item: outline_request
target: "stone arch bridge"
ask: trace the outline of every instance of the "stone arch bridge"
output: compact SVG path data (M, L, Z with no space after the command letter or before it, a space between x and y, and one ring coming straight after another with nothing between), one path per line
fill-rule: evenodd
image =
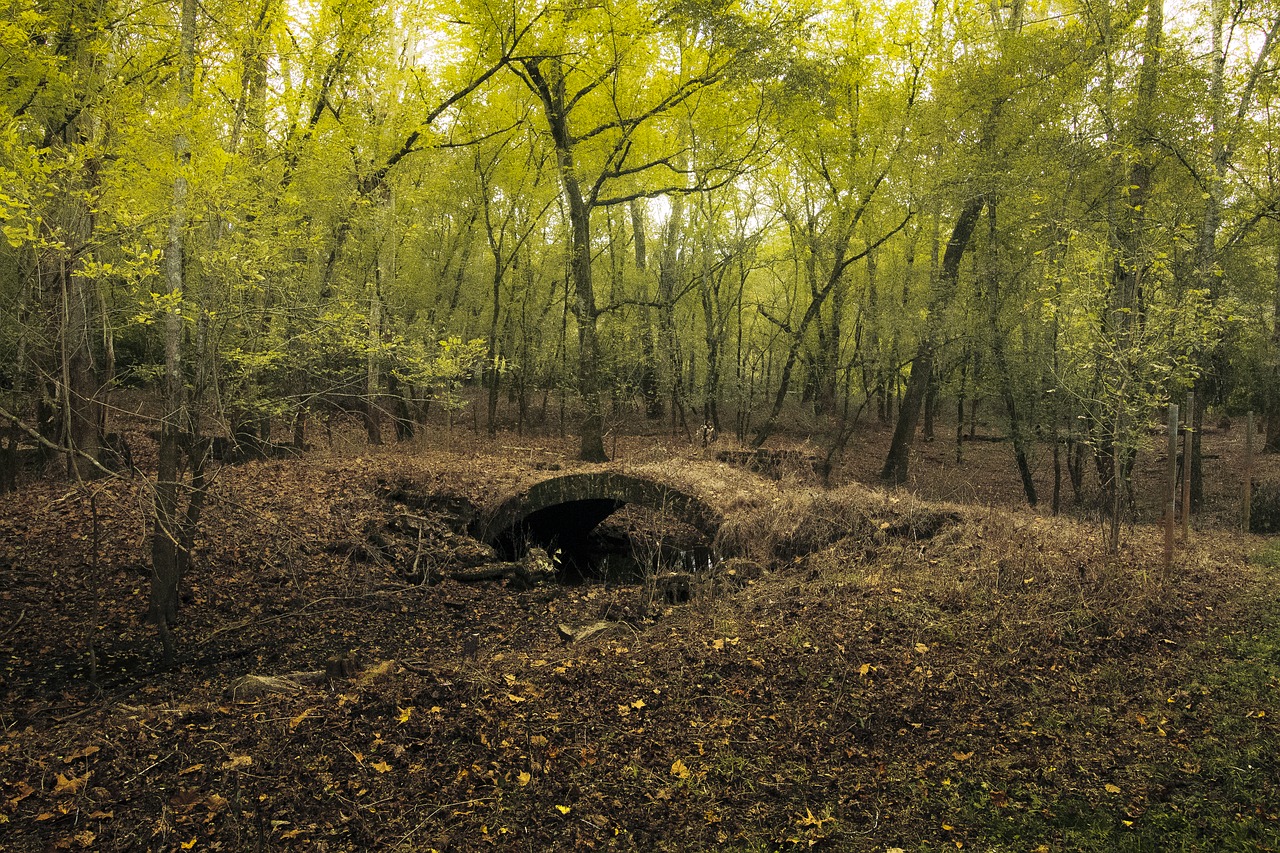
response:
M495 547L499 553L510 558L517 556L528 543L554 544L568 553L584 550L592 532L603 520L623 506L630 504L669 514L690 525L701 534L709 548L722 521L721 513L688 488L674 485L658 475L603 470L562 474L525 485L503 497L480 514L471 527L475 537Z

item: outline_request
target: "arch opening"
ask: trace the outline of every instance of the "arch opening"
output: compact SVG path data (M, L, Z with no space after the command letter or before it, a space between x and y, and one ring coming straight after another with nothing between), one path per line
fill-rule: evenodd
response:
M714 562L712 516L699 500L652 481L616 474L569 475L544 482L507 501L485 519L482 537L505 559L517 560L532 546L542 547L556 558L562 583L600 582L636 583L658 571L697 571Z
M559 568L558 577L562 583L575 584L599 581L610 583L639 583L656 572L673 570L694 572L715 561L710 541L696 528L646 506L607 499L593 499L556 504L534 511L508 530L497 542L497 549L504 559L519 559L531 545L541 547L554 556Z

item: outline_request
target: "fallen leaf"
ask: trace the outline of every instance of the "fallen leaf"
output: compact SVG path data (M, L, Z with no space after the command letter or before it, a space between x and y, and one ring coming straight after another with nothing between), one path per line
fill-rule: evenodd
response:
M197 842L197 838L192 838L191 840L187 841L181 843L181 849L188 850L193 849Z
M85 830L78 833L73 838L81 848L90 848L93 844L96 838L96 834L90 830Z
M88 819L105 820L114 819L114 811L106 812L98 810L88 815Z
M87 773L82 777L73 777L69 778L61 774L56 774L54 794L74 794L80 791L87 783L91 774Z
M204 763L197 763L179 771L179 776L189 775L197 772L204 768Z
M531 774L526 771L522 771L518 774L517 781L518 785L522 787L527 786L531 781Z
M859 675L865 677L875 668L868 663L863 663L859 668Z
M1121 789L1113 783L1108 783L1104 786L1107 793L1117 794L1121 793Z
M681 779L687 779L690 775L690 771L681 759L677 759L671 766L671 773Z
M253 761L252 756L247 755L234 755L227 761L221 765L221 769L226 770L233 770L252 765Z
M63 759L64 763L69 763L78 759L91 756L100 751L100 747L95 745L91 745L68 755Z
M958 761L964 761L968 760L972 757L974 753L972 751L963 753L958 751L953 753L953 757Z
M34 793L34 788L24 780L17 782L18 795L9 799L8 803L12 806L16 807L16 805Z
M926 644L917 642L914 647L916 652L920 654L924 654L928 652L929 648Z
M379 773L384 773L388 772L392 769L390 765L385 762L380 762L371 763L370 766Z
M307 708L290 720L289 725L290 730L296 729L307 717L311 715L314 709L311 708Z
M402 724L407 723L411 717L414 707L411 706L403 709L398 708L399 713L398 718L398 722Z
M638 699L633 701L630 706L632 709L639 710L647 706L643 699Z
M564 805L556 805L555 808L559 811L561 815L568 815L571 811L571 807Z

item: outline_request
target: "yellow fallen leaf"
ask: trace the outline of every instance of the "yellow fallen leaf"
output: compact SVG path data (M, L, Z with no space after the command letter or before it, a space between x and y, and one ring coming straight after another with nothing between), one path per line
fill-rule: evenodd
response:
M522 787L527 786L531 781L531 774L526 771L522 771L518 774L517 781L518 785Z
M205 766L203 763L197 763L179 771L179 775L183 776L198 772Z
M307 717L311 715L314 709L310 708L307 708L290 720L289 725L290 730L295 730Z
M514 694L507 694L507 698L514 703L521 703L527 700L525 698Z
M230 759L221 765L221 769L226 770L233 770L252 765L253 761L252 757L248 755L233 755Z
M950 831L954 830L954 826L946 823L942 823L941 828L945 831Z
M715 639L712 644L714 650L723 650L725 646L725 643L723 639Z
M920 654L924 654L928 652L929 648L926 644L922 643L916 643L914 647L916 652Z
M399 709L398 721L402 724L407 723L411 717L414 708L411 705L410 707Z
M571 811L571 807L564 805L556 805L555 808L563 815L568 815Z
M868 663L863 663L859 668L859 674L864 677L868 675L874 668Z
M1104 787L1107 792L1113 794L1117 794L1121 793L1121 789L1113 783L1107 783Z
M965 761L971 758L975 754L971 751L962 753L957 751L958 752L953 752L953 757L958 761Z
M69 778L61 774L56 774L54 794L73 794L79 792L87 783L91 774L87 773L84 777L73 777Z
M104 820L114 819L114 811L106 812L99 810L100 811L95 811L88 815L89 819Z
M385 762L380 761L371 764L370 766L379 773L384 773L388 772L392 769L390 765Z
M671 766L671 773L681 779L687 779L690 775L690 771L681 759L677 759Z
M189 841L181 842L181 849L188 850L193 849L197 842L197 838L193 838Z
M632 709L639 710L647 706L643 699L638 699L633 701L630 706Z

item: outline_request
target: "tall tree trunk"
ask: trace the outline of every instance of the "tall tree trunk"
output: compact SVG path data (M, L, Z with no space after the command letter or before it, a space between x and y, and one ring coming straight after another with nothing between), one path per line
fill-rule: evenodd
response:
M1280 246L1277 250L1271 341L1271 374L1272 378L1267 390L1264 452L1280 453Z
M598 334L598 310L595 299L592 269L590 217L591 208L583 194L576 167L574 154L575 140L569 129L563 70L557 57L526 60L522 64L529 82L539 98L557 152L557 165L570 227L569 273L574 293L570 308L577 322L579 343L578 386L584 408L579 430L580 438L579 459L590 462L608 461L603 442L604 422L601 395Z
M580 426L579 459L590 462L608 461L603 439L603 413L601 392L598 337L598 310L595 302L592 277L590 225L590 210L584 202L577 179L573 172L572 158L569 154L568 162L562 166L562 181L568 198L572 233L570 266L574 288L573 313L578 326L579 350L578 383L584 409Z
M180 129L173 140L177 165L165 255L165 271L169 297L173 302L165 316L164 334L165 368L165 411L161 426L157 479L154 502L155 526L152 537L152 580L150 600L150 616L161 637L164 665L172 664L175 650L171 629L176 621L183 570L189 561L190 538L179 518L179 494L183 446L194 449L190 413L187 406L181 349L183 324L181 309L184 292L184 231L186 227L188 187L186 176L191 156L185 129ZM188 122L194 87L196 0L182 0L181 15L177 112L180 128Z
M988 326L1000 393L1006 409L1015 459L1028 505L1034 508L1037 504L1038 497L1029 462L1029 444L1014 388L1014 383L1005 348L1005 331L1000 327L1001 279L998 250L997 206L995 200L990 200L987 207L988 215L988 239L987 243L988 263Z
M1144 242L1146 209L1155 162L1153 121L1155 117L1163 26L1163 0L1148 0L1147 22L1137 95L1129 135L1135 150L1123 182L1116 182L1120 187L1120 213L1113 216L1113 248L1115 260L1104 328L1111 337L1121 361L1118 369L1124 374L1115 388L1126 389L1136 365L1129 362L1140 356L1135 352L1135 329L1139 328L1145 300L1143 275L1147 260ZM1136 423L1137 414L1125 411L1131 403L1124 389L1110 392L1113 411L1103 413L1103 433L1097 442L1097 466L1113 512L1121 508L1120 489L1128 488L1133 454L1123 431ZM1103 384L1114 381L1114 377L1106 377ZM1113 517L1113 529L1120 522Z
M985 204L984 196L978 194L966 202L955 222L944 254L925 325L911 369L886 460L881 472L881 481L899 486L907 481L910 455L925 395L931 379L937 348L940 343L944 316L956 289L961 264Z
M96 284L90 277L77 275L78 260L62 263L60 270L64 323L62 344L64 425L67 432L65 439L68 450L68 474L81 479L94 479L101 474L92 461L100 457L102 436L105 424L105 409L102 397L106 383L100 373L94 345L95 330Z
M704 337L707 350L707 357L704 376L703 405L703 422L709 424L718 432L721 428L718 409L718 398L720 379L720 358L721 346L726 325L720 305L721 279L710 268L711 248L704 232L701 259L702 266L700 279L704 326ZM704 229L710 226L704 223Z
M381 445L383 442L381 430L381 406L379 401L380 369L378 354L381 342L382 311L381 292L382 267L380 262L374 265L372 284L369 289L368 324L368 351L366 356L365 387L363 415L365 423L367 440L370 445Z
M498 331L501 303L501 288L503 277L502 267L499 259L495 266L492 283L491 304L491 311L488 340L488 357L489 361L487 409L487 431L490 436L496 435L497 425L497 414L500 386L500 376L498 368L500 360L498 349Z
M688 432L682 384L683 364L678 330L675 318L676 288L680 277L681 267L678 245L683 224L684 204L683 196L678 194L670 197L671 211L668 219L658 274L658 340L661 359L659 374L671 408L671 431L673 436L681 425Z
M638 200L633 199L629 204L636 268L641 274L638 278L641 284L641 290L638 296L640 304L640 321L641 359L639 385L646 410L646 417L652 420L660 419L664 413L656 355L655 336L649 299L647 268L647 245L643 214Z

